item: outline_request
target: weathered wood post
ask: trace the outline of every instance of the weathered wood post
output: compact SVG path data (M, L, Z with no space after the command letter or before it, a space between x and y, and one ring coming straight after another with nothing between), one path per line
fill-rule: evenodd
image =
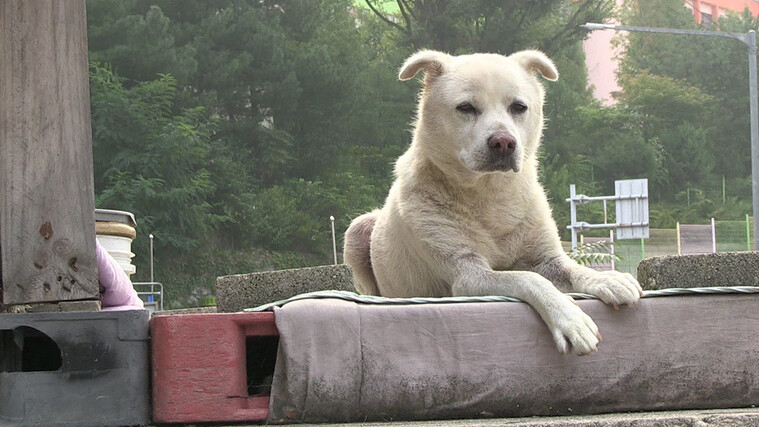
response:
M97 299L99 295L95 246L93 166L91 140L85 0L1 0L0 5L0 155L0 262L3 305Z

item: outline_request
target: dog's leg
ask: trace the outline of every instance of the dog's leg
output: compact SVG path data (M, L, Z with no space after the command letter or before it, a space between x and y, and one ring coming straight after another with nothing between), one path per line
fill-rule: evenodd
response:
M376 220L377 210L360 216L353 220L345 234L344 243L344 262L352 267L354 285L359 293L369 295L380 295L371 263L370 250L371 235Z
M606 303L618 308L619 305L635 305L643 294L642 289L638 282L631 274L614 271L597 271L580 265L563 253L543 260L533 270L554 283L557 287L567 290L594 295Z
M452 290L454 296L503 295L517 298L530 304L539 314L551 332L555 343L560 352L565 354L571 350L575 353L581 355L589 354L597 350L597 344L601 337L593 320L580 309L573 300L559 291L549 280L534 272L522 271L493 271L483 259L473 256L459 261Z

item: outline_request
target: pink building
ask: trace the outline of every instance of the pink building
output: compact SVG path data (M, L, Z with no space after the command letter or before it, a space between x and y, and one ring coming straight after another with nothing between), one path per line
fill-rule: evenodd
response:
M590 33L588 38L584 41L583 46L586 57L586 64L588 75L588 82L593 88L594 96L605 105L611 105L617 102L613 99L612 94L621 90L616 80L616 74L618 67L617 57L619 52L612 44L612 38L618 33L613 30L597 30ZM617 0L617 8L622 4L623 0ZM615 20L613 24L619 24Z
M612 94L621 90L616 81L616 74L618 67L616 58L619 54L612 45L611 40L617 33L613 30L598 30L592 32L584 43L589 83L593 88L595 97L605 105L611 105L615 103ZM684 6L692 11L696 23L708 24L717 20L722 15L728 11L742 12L745 8L749 8L753 16L759 16L759 0L684 0ZM618 8L624 0L617 0Z
M745 8L749 8L753 16L759 16L759 1L754 0L685 0L685 6L693 12L696 23L708 24L717 21L721 15L729 11L742 12Z

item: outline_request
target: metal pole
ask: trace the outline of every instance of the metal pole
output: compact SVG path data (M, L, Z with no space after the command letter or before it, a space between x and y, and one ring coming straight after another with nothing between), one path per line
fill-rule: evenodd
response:
M149 234L150 248L150 281L154 283L154 271L153 266L154 268L153 259L153 244L154 238L153 234ZM151 293L152 291L152 286L151 288Z
M153 265L154 267L153 258L153 248L154 238L153 233L149 234L150 250L150 294L148 297L148 302L154 302L154 272ZM163 294L161 291L161 307L163 303Z
M745 34L742 33L738 34L727 32L713 31L691 30L666 28L646 27L619 25L608 24L587 23L580 26L589 30L602 30L609 29L617 31L642 32L652 33L684 35L705 36L710 36L736 39L748 44Z
M334 223L335 219L334 216L330 216L331 225L332 237L333 248L334 264L337 265L337 256L336 247L335 228Z
M577 218L575 201L574 199L576 195L576 188L574 184L570 184L570 205L571 213L570 211L571 231L571 248L574 249L577 247L577 234L575 226L577 222Z
M759 250L759 223L756 219L759 212L759 107L757 104L757 60L756 56L757 52L756 32L752 30L748 32L749 60L749 86L751 131L751 154L752 176L752 188L754 223L754 240L755 248Z

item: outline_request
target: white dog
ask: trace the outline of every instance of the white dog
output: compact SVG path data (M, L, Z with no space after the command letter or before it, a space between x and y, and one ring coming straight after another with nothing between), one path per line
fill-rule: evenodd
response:
M535 73L553 82L559 77L554 64L540 51L522 51L507 57L494 54L454 56L434 51L420 51L409 58L400 69L400 80L412 79L420 70L425 72L424 87L420 96L412 146L398 159L395 169L396 178L383 208L356 218L346 232L344 254L346 262L352 266L356 288L361 293L390 297L503 295L519 298L535 308L549 328L560 352L566 353L571 349L581 355L592 353L601 337L595 324L561 289L593 294L611 305L636 304L642 293L641 287L631 275L613 271L600 272L578 265L563 251L545 194L538 180L537 153L544 123L542 110L544 93Z

